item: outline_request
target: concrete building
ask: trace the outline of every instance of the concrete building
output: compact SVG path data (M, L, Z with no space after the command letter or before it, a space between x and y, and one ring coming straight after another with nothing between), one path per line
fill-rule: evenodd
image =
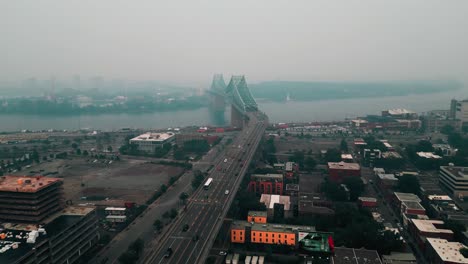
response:
M286 162L285 165L284 169L284 173L286 178L291 178L293 177L295 172L298 172L299 169L298 164L297 164L293 162Z
M248 191L257 193L266 194L273 194L282 195L284 186L283 179L283 174L252 174L250 181L248 185Z
M398 178L396 178L394 174L384 174L380 173L378 174L377 175L377 184L380 188L382 190L389 190L398 185Z
M345 178L350 177L360 177L361 175L361 169L359 164L357 163L334 162L333 162L328 162L328 167L330 180L334 182L341 183Z
M460 253L460 249L468 247L458 242L450 242L444 239L434 238L427 238L427 242L426 246L425 255L430 264L464 264L468 263L468 258L466 258Z
M453 239L454 235L453 231L449 229L444 229L444 222L440 220L429 220L409 219L408 230L420 248L424 249L427 238L440 238L445 239L450 241Z
M63 199L62 180L59 178L53 178L38 176L39 177L16 176L0 176L0 220L12 222L16 222L39 223L49 216L63 208L64 203Z
M461 131L462 124L461 120L456 119L452 118L443 117L431 116L427 116L424 120L427 133L428 132L440 132L444 126L450 126L454 128L457 132Z
M427 159L436 160L442 159L442 157L431 152L416 152L416 154L419 158L423 159Z
M286 184L285 192L285 196L286 195L293 197L297 197L299 192L299 184Z
M20 224L2 223L2 233L7 235L2 241L0 248L0 263L18 264L35 263L39 264L56 263L79 263L81 257L96 245L99 239L98 226L98 222L95 208L91 207L68 207L43 221L43 227L31 224Z
M262 194L260 200L261 203L264 203L267 209L268 215L269 218L273 218L275 211L275 204L279 204L283 206L284 206L284 216L285 218L289 218L293 216L292 208L291 205L290 196L273 195L267 194Z
M449 193L453 197L462 198L468 195L468 167L444 166L440 166L439 177L439 182Z
M451 101L451 106L450 113L451 117L459 120L462 122L462 126L465 126L468 121L468 100L463 100L459 101L454 99L452 100Z
M157 133L153 133L149 132L144 134L143 134L131 139L130 139L129 143L131 144L135 144L138 146L138 150L149 153L155 152L156 148L161 148L164 144L173 142L175 138L175 134L171 132Z
M353 163L354 161L352 154L341 154L341 160L344 162L349 163Z

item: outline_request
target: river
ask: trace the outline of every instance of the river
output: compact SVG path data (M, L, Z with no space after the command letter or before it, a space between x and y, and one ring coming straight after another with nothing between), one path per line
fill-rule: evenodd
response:
M360 98L303 102L294 101L282 102L274 102L258 100L260 110L266 112L272 122L301 122L335 120L341 120L369 114L379 114L382 110L394 108L406 108L420 113L436 109L449 109L451 98L463 99L468 97L468 89L455 91L418 95L375 98ZM114 130L126 127L131 128L156 129L170 127L213 125L223 125L228 124L230 115L228 108L224 115L214 114L207 108L200 109L168 112L135 114L114 114L67 116L9 115L0 115L0 130L5 132L18 131L25 129L30 130L64 129L73 130L86 128L104 130Z

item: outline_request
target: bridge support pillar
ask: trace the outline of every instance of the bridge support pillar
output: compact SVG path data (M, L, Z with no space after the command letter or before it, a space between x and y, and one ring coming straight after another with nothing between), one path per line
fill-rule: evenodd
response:
M245 122L243 113L239 112L234 106L231 106L231 126L241 128L245 127L244 126L244 122Z
M216 94L212 94L210 97L210 104L213 111L219 112L223 111L223 113L226 106L225 103L225 98L222 96Z

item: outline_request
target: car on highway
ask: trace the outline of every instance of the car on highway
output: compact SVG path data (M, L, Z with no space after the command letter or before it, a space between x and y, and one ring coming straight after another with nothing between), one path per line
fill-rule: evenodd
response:
M229 194L229 190L225 190L225 195L228 195Z
M193 241L195 242L199 240L199 235L197 234L198 235L194 235L192 238Z
M227 255L227 252L223 251L221 251L220 250L219 255L223 256Z
M228 162L227 161L227 159L224 159L224 163Z
M185 232L189 229L189 225L187 224L186 223L183 227L182 231Z
M164 253L164 258L168 258L172 255L173 251L171 247L169 247L166 251L165 255Z

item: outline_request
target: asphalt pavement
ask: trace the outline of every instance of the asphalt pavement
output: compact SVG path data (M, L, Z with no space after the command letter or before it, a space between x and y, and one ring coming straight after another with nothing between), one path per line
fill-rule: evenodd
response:
M251 124L242 131L226 150L225 155L219 161L208 177L214 179L210 187L205 189L202 187L189 199L187 209L182 214L178 220L170 229L151 254L144 257L142 263L202 263L210 251L211 246L215 238L249 164L263 135L266 123L258 122L252 117ZM168 258L166 255L169 248L173 251ZM189 226L188 230L184 231L185 224Z

